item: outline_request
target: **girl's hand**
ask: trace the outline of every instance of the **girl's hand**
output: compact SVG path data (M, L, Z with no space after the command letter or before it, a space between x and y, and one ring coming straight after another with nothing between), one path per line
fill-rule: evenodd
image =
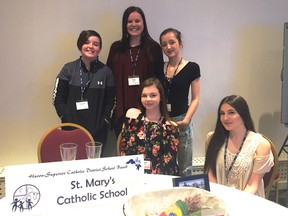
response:
M184 121L180 121L176 122L179 127L179 128L183 128L188 127L186 126L190 123L188 122L187 122L183 120Z

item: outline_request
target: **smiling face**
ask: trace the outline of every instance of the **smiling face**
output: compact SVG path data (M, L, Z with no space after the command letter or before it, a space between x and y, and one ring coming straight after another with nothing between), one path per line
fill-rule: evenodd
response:
M128 34L132 37L141 37L141 34L144 28L143 18L142 17L140 13L136 12L132 12L129 16L127 22L127 30Z
M158 89L154 83L153 85L146 87L144 87L141 96L141 102L147 111L154 111L152 110L159 111L160 109L160 94Z
M90 36L85 42L82 46L81 50L82 58L86 59L87 60L92 61L96 60L101 50L101 48L100 39L98 37L94 36Z
M161 44L162 50L164 53L168 58L172 58L177 56L181 53L180 52L181 45L179 41L175 35L174 32L167 32L167 33L161 36Z
M220 108L220 114L219 112L220 118L220 120L222 124L228 132L229 131L236 130L236 129L245 127L242 119L238 112L230 105L226 103L223 103Z

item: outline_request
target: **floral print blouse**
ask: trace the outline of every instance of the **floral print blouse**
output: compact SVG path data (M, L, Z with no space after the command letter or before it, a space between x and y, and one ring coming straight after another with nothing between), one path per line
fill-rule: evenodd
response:
M130 155L143 154L145 159L149 159L151 163L151 170L145 169L145 173L154 174L179 175L177 160L177 156L179 141L179 128L174 125L166 123L166 119L164 119L160 122L147 122L142 119L143 115L144 114L140 114L137 119L131 118L125 118L122 130L122 137L120 143L122 156L126 155ZM146 136L144 135L146 130Z

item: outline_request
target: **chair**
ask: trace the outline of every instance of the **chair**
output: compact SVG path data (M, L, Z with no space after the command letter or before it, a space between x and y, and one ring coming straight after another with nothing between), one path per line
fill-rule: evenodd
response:
M274 158L274 165L269 172L265 174L263 178L264 182L265 194L266 199L268 199L272 187L275 183L275 202L278 203L279 195L279 182L280 178L279 165L278 153L277 152L275 146L271 140L267 137L265 135L261 135L270 143L271 147L271 150L273 154Z
M94 140L91 134L83 127L79 125L72 123L61 123L63 124L58 124L52 127L46 131L40 140L38 146L38 163L47 162L61 161L60 149L59 146L61 143L70 142L78 144L76 160L81 159L87 159L86 152L85 143L92 141L93 142Z
M121 154L120 155L121 151L121 146L122 148L121 143L122 134L120 133L118 136L116 143L117 147L117 155L120 156Z

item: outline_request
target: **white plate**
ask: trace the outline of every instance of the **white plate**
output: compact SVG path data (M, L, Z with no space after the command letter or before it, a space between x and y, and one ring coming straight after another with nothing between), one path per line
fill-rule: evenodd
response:
M185 198L191 198L195 201L194 204L201 208L201 216L210 215L216 215L218 216L223 215L227 216L227 208L224 202L219 198L207 191L202 189L189 187L178 187L176 188L157 191L143 193L135 195L128 199L124 206L124 215L129 216L158 216L164 211L179 200L185 201ZM176 215L179 216L185 216L183 215Z

